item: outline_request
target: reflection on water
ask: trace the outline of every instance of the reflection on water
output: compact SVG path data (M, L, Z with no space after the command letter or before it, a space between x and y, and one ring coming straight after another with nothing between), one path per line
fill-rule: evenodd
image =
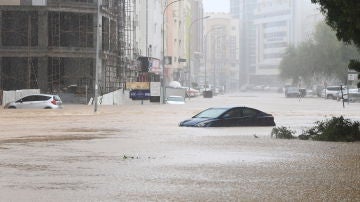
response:
M181 128L177 126L179 122L194 115L207 107L235 105L254 107L274 115L277 125L290 127L298 132L311 125L316 121L333 116L345 115L350 118L360 121L360 104L354 103L343 109L339 103L330 100L314 99L286 99L277 94L219 96L212 99L195 98L180 106L151 104L110 107L100 106L99 113L94 114L91 106L80 106L70 105L61 110L0 110L0 191L1 201L137 201L141 200L158 201L202 201L206 200L221 201L243 201L315 200L328 201L345 200L360 201L360 169L359 143L336 143L290 140L275 140L270 138L271 127L217 128Z

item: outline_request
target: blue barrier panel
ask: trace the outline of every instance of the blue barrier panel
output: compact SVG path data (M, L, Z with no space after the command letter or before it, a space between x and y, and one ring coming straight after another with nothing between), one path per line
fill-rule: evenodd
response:
M130 91L130 95L129 93L131 99L134 100L149 100L150 98L150 90L134 90Z

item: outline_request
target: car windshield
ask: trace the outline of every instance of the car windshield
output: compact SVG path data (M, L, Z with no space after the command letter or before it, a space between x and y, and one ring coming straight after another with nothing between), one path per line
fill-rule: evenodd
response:
M212 108L208 109L200 113L193 117L196 118L216 118L218 117L226 111L229 109L226 108Z
M295 87L288 87L288 91L298 91L299 89Z

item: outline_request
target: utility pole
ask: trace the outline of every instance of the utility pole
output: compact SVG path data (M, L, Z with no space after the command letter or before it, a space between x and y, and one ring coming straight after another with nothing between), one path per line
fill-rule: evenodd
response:
M95 86L94 99L94 112L97 112L98 104L98 98L99 94L98 92L99 84L98 86L99 78L99 70L101 70L102 66L102 61L100 57L100 49L102 45L102 21L101 10L102 0L98 0L97 9L97 21L96 32L97 36L96 43L96 56L95 75Z
M28 39L27 41L28 45L27 50L28 48L27 69L27 88L30 89L31 89L31 73L32 59L31 54L32 38L32 24L31 26L32 21L31 19L32 17L30 13L28 16L28 33Z

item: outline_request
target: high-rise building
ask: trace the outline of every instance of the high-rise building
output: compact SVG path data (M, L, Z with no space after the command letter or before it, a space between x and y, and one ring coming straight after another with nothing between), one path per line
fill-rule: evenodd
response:
M239 80L239 85L242 86L249 84L252 75L255 74L256 64L256 28L254 23L255 17L255 11L256 5L258 0L231 0L230 4L231 8L230 8L232 16L238 17L240 25L239 24L240 32L239 31L240 39L240 63L239 67L240 71Z
M230 0L231 11L231 15L240 19L240 41L241 45L240 60L240 85L251 84L267 84L272 81L276 83L279 72L278 67L286 48L291 44L296 45L311 37L313 31L317 23L323 19L323 18L316 6L312 4L310 0L297 1L295 0Z
M136 40L136 44L139 50L139 55L147 57L151 57L161 59L162 55L162 38L160 37L162 34L162 18L163 6L164 0L137 0L136 6L137 4L136 15L137 17L135 26L137 30Z
M165 17L165 30L164 34L165 42L165 55L168 60L165 66L165 81L168 83L174 80L180 82L182 85L187 86L194 82L196 83L197 81L202 49L203 19L203 4L201 0L185 0L183 1L165 1L165 5L171 5L166 8Z
M253 79L255 83L266 84L279 84L278 74L279 76L279 65L287 49L291 45L296 46L311 36L311 33L317 23L322 19L319 11L316 11L315 7L311 4L310 0L306 1L286 0L259 0L255 11L256 21L255 19L256 29L256 71Z
M203 85L215 87L229 92L238 90L239 84L239 48L240 44L239 35L239 18L233 18L229 13L205 13L212 17L205 22L205 53L204 51L206 62L205 60L204 70L202 71L200 83Z
M200 73L200 69L203 65L202 61L204 55L203 50L203 42L204 24L207 19L199 20L200 19L204 17L204 10L202 0L192 0L191 3L191 17L192 21L197 21L192 24L191 30L187 30L190 34L190 45L188 51L190 50L191 51L187 54L191 54L191 62L190 60L191 66L191 80L194 84L198 84L199 83Z
M240 17L242 10L242 1L238 0L230 0L230 12L231 16L236 18L240 18Z
M174 80L181 82L183 85L187 80L188 76L184 75L187 69L186 63L180 61L179 59L186 58L186 51L187 43L186 45L187 38L187 34L186 30L187 24L186 24L190 19L191 8L188 1L181 1L174 3L170 3L174 1L166 1L166 5L171 5L166 8L165 17L164 35L165 43L165 50L164 54L168 59L165 64L164 75L166 83L168 83Z
M140 66L142 71L138 72L138 76L136 77L136 81L141 82L160 81L160 76L162 73L161 65L162 57L162 24L163 18L164 0L136 0L136 12L134 19L135 35L134 44L136 51L136 58L134 58L138 61L134 64Z

